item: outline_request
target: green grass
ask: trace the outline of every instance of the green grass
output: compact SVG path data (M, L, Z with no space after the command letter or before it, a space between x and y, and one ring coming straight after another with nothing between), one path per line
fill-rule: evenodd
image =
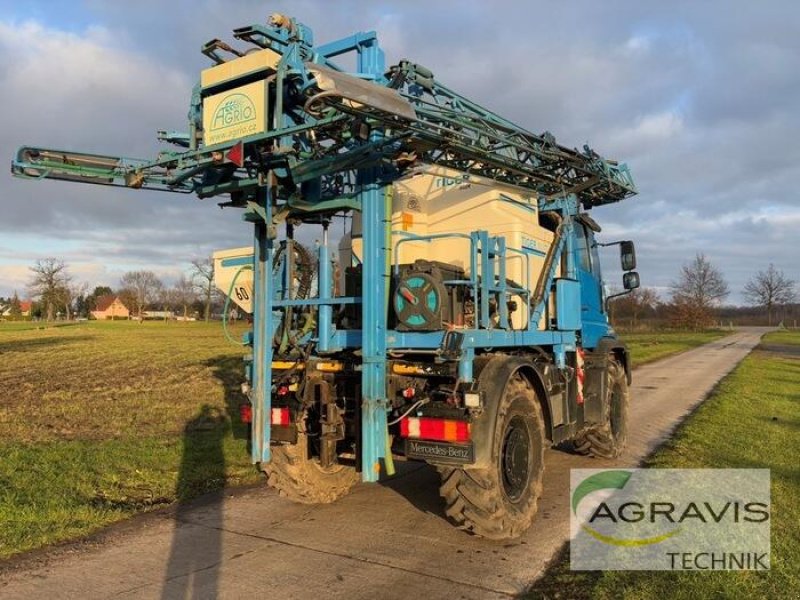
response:
M34 321L4 321L0 320L0 336L4 333L29 330L38 330L51 329L63 327L79 326L83 323L67 322L53 322L49 323Z
M626 342L631 353L633 366L639 366L682 351L688 350L732 333L730 331L714 330L701 332L661 331L642 333L620 333L620 337Z
M672 440L647 461L648 466L664 468L770 468L772 481L772 543L771 572L570 572L566 550L528 594L526 598L577 599L583 598L641 600L654 598L701 599L799 598L800 591L800 474L800 332L776 332L766 336L761 346L740 364L734 372L723 380L711 398L703 404L679 430Z
M16 323L0 325L0 558L88 533L133 514L226 486L256 482L261 477L250 464L245 430L236 417L239 401L243 350L225 342L219 324L144 322L90 322L67 327L36 329Z

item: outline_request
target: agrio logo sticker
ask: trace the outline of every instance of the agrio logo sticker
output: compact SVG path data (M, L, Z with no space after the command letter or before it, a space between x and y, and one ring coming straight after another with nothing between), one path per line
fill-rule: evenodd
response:
M204 144L208 146L239 139L265 132L266 128L266 110L265 83L262 81L249 84L224 92L207 97L203 101L203 120Z
M215 131L242 124L256 120L256 110L250 98L240 93L235 93L223 99L217 108L212 118L211 125L211 131Z

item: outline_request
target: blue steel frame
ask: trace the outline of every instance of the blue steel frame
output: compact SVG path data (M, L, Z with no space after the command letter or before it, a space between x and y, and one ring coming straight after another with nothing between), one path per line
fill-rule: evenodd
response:
M358 177L361 190L359 194L363 223L362 322L370 333L362 339L362 370L361 449L362 479L368 482L377 481L380 474L380 458L384 458L386 450L387 422L386 418L388 403L386 398L387 304L386 268L387 262L386 234L387 224L385 186L379 183L380 169L374 166L359 171ZM353 39L358 48L358 72L378 78L382 77L385 70L385 57L375 37L370 37L364 41ZM370 142L378 142L382 134L376 128L370 135Z
M318 307L317 329L300 340L315 342L318 355L362 348L361 401L361 461L363 481L376 481L380 474L380 458L385 458L388 402L386 395L387 351L394 349L440 349L445 333L393 331L387 327L390 229L387 207L392 182L402 174L382 161L400 148L399 143L410 134L435 148L424 157L429 162L527 187L539 196L538 209L560 214L562 235L552 251L560 260L551 261L544 285L545 295L530 310L526 329L510 329L506 296L518 295L530 302L531 281L524 290L506 284L505 257L510 251L526 258L541 252L507 247L506 240L479 230L470 233L470 278L446 284L469 286L480 301L473 329L464 329L458 371L461 383L473 381L473 357L484 348L550 347L557 367L566 366L566 352L575 351L581 318L569 320L574 329L538 331L538 323L549 308L549 294L557 277L577 281L573 219L581 207L618 201L636 192L626 166L607 162L587 148L583 154L557 145L551 135L534 136L438 84L425 69L407 62L387 74L384 56L374 32L361 33L314 48L312 31L293 20L290 28L255 25L237 29L234 36L263 48L271 47L283 54L273 78L276 91L291 77L303 81L298 91L315 90L305 65L313 62L342 72L331 58L356 51L358 77L385 86L396 81L402 96L414 106L416 120L383 122L370 130L367 143L346 146L346 152L317 160L280 155L263 173L248 165L231 181L208 183L202 179L206 169L218 162L212 151L225 152L237 141L199 149L194 134L203 101L198 87L194 90L190 114L190 135L165 134L163 138L190 145L188 152L168 152L151 162L114 158L85 155L90 166L75 165L58 151L22 148L11 170L18 176L78 180L90 183L196 193L201 197L255 189L255 194L246 196L245 220L254 223L254 266L253 359L250 372L253 406L252 461L269 462L273 343L275 330L274 310L286 307ZM276 227L273 212L294 207L290 198L273 198L275 179L291 175L296 184L307 183L312 192L305 201L319 209L352 207L363 213L362 298L333 297L332 250L325 243L319 247L319 297L299 300L291 297L291 262L274 274ZM238 141L244 144L274 140L276 148L292 148L295 133L324 129L349 117L347 111L298 123L284 109L284 93L275 93L274 121L267 132ZM362 330L336 330L332 318L334 305L362 304ZM355 190L319 192L330 177L355 170ZM490 321L489 298L498 296L499 323ZM573 183L565 191L562 176ZM310 156L307 139L301 149ZM569 283L563 292L572 299ZM493 139L490 151L483 145Z
M334 297L330 247L321 243L318 252L319 283L317 298L295 299L291 297L289 265L273 272L273 259L275 255L272 186L262 186L244 217L254 222L254 285L253 362L251 374L253 405L252 461L258 462L270 461L270 443L273 342L275 331L274 310L286 307L319 307L315 335L306 337L303 341L315 341L317 354L329 354L355 348L362 348L361 449L362 479L368 482L377 481L380 475L380 459L386 456L388 400L386 396L387 351L394 349L436 350L443 345L444 332L414 332L387 330L388 296L387 234L390 222L386 213L386 196L392 177L371 161L372 166L358 170L357 181L359 191L354 199L362 214L363 245L362 298ZM470 241L470 278L463 281L451 281L446 284L468 286L480 301L477 307L475 328L460 330L463 335L458 371L462 384L473 380L473 362L476 352L488 348L519 348L539 346L552 348L556 366L566 366L566 352L576 350L576 330L538 330L538 324L549 304L549 293L530 311L527 328L512 331L506 301L499 301L499 327L491 328L489 300L494 295L503 299L515 294L529 300L530 289L510 287L506 282L505 257L508 252L541 256L541 252L507 247L505 238L489 236L488 232L478 230L470 234L408 235L396 243L395 250L406 241L431 241L444 237L464 237ZM374 32L358 34L318 48L314 58L331 67L336 66L328 59L348 52L357 51L357 71L360 78L379 80L384 77L385 61ZM558 212L563 220L564 233L554 252L565 261L564 275L568 280L576 278L572 218L579 213L579 200L574 194L563 198L541 198L538 210ZM362 330L335 330L332 319L333 305L362 304ZM277 72L278 88L286 72L305 57L300 55L301 45L286 43L287 48ZM279 94L274 129L284 132L287 145L291 143L292 126L283 110ZM544 289L550 290L557 275L559 260L553 260ZM379 145L382 134L377 128L371 132L369 141Z
M285 282L271 281L286 277L282 271L272 275L273 244L264 226L256 224L256 287L254 352L255 369L253 379L259 408L254 412L254 422L262 425L253 435L253 460L269 461L270 395L273 328L272 309L289 306L317 306L319 310L315 334L303 340L316 342L317 354L324 355L355 348L362 348L362 436L361 445L362 477L363 481L376 481L380 474L380 459L385 458L387 427L386 371L388 351L402 349L436 350L442 347L445 332L413 332L387 329L387 252L385 231L388 226L384 187L375 181L375 168L360 172L363 239L362 297L334 297L331 249L322 243L318 250L319 280L318 297L300 300L275 298L275 287L288 288ZM474 328L459 330L463 335L458 367L459 381L466 383L473 381L473 362L476 352L488 348L551 347L557 367L566 367L566 352L576 351L581 307L571 304L565 308L575 329L538 331L538 325L549 304L549 292L530 310L526 329L511 330L507 311L501 311L499 328L490 328L488 299L494 294L504 299L510 295L529 296L531 290L508 286L504 267L507 252L516 252L525 256L539 253L507 247L504 239L479 230L469 235L455 233L424 236L407 235L396 242L394 272L398 269L397 250L402 243L409 241L429 241L449 237L458 237L470 240L470 277L446 284L468 286L480 300ZM577 197L541 201L541 209L560 213L564 232L552 252L564 262L553 260L546 275L545 290L550 290L559 277L573 283L576 275L573 218L579 210ZM336 330L332 322L333 306L362 303L362 330ZM269 219L269 195L265 193L262 207Z
M361 209L364 226L364 256L371 258L364 261L361 298L333 298L330 248L323 244L319 249L319 298L309 300L275 299L272 265L274 250L270 229L272 222L272 201L268 185L259 195L256 211L261 218L255 225L254 254L254 287L257 291L254 304L253 366L251 374L254 404L252 447L252 461L270 461L270 425L272 366L274 326L272 316L273 309L288 306L319 306L319 314L316 339L318 352L323 353L356 347L362 347L362 433L361 451L362 477L364 481L377 481L380 474L380 459L385 457L387 428L386 419L387 288L386 255L386 184L382 182L380 167L372 166L358 171L359 192L356 200ZM374 32L358 34L318 48L317 52L328 66L332 66L328 58L356 50L358 76L369 79L383 78L385 59ZM362 321L371 335L350 336L343 345L341 336L332 331L332 306L356 302L362 303ZM300 58L287 51L277 73L278 82L289 65ZM281 108L277 105L275 113L283 122L276 124L278 129L290 126ZM371 141L378 142L381 134L376 130L371 133Z
M363 481L376 481L380 475L380 459L385 458L386 448L388 399L386 393L387 351L399 349L437 350L443 345L444 331L416 332L387 330L387 251L387 239L386 188L378 179L377 166L359 171L363 237L362 297L334 297L331 249L324 243L318 249L319 286L317 298L291 299L285 267L273 273L274 243L270 225L272 218L272 201L269 186L264 187L259 198L254 243L254 284L255 288L252 385L254 392L254 426L252 442L253 462L269 461L271 392L274 325L273 310L290 306L317 306L319 311L315 333L303 341L315 341L317 354L324 355L354 348L362 348L361 451ZM446 284L468 286L481 301L476 308L475 328L459 330L463 335L458 371L462 384L473 380L473 362L476 352L488 348L552 347L556 366L566 366L566 352L575 351L580 319L571 314L571 322L577 326L569 330L538 330L538 323L549 306L549 292L530 310L526 329L511 330L505 301L497 302L501 309L499 326L493 329L489 319L489 299L493 294L502 299L514 294L529 298L531 289L508 286L505 274L506 253L513 252L526 256L541 253L507 247L504 238L491 236L485 231L478 230L469 235L455 233L424 236L406 235L395 243L393 271L398 269L397 257L399 245L411 241L430 241L450 237L466 238L470 243L470 277ZM546 275L545 291L551 289L561 270L564 279L572 281L576 276L573 216L578 215L579 205L575 195L564 198L540 201L540 209L558 213L562 219L563 234L552 252L565 263L553 260ZM336 330L332 321L333 305L362 304L362 330ZM370 58L380 71L380 53ZM566 309L576 313L576 307L571 305ZM366 59L360 68L369 68Z
M251 375L253 414L252 422L251 457L253 462L267 462L271 459L270 448L272 363L274 328L272 313L274 299L272 269L274 250L273 237L270 233L270 224L272 220L272 209L271 188L267 186L260 189L258 201L259 207L264 210L263 222L256 222L254 226L254 277L253 334L252 338L253 352L253 361Z

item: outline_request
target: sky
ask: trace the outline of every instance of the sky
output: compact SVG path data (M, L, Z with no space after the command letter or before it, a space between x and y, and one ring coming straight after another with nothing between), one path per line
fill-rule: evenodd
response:
M289 14L313 28L317 44L361 31L376 30L390 65L406 57L431 69L439 81L532 131L551 131L563 145L582 147L585 142L606 157L629 163L640 195L592 212L603 228L602 241L635 240L642 283L666 296L682 265L702 251L723 273L731 287L730 303L742 303L741 289L752 275L772 263L792 279L800 280L800 205L794 179L800 170L800 5L788 2L597 2L479 1L219 0L137 1L135 10L126 2L93 0L62 2L0 0L0 153L8 162L22 144L148 158L157 153L156 130L184 130L191 89L208 60L198 51L204 42L215 37L230 41L232 28L266 21L273 11ZM192 259L208 256L214 249L250 245L252 232L236 210L220 210L213 201L188 196L41 181L20 181L0 171L0 296L24 294L34 260L52 255L66 261L75 280L114 287L125 270L151 269L168 282L187 270ZM607 283L619 286L616 254L606 250Z

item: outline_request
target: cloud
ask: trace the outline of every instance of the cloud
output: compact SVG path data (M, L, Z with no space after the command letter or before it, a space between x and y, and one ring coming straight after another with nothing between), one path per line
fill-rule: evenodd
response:
M3 110L0 119L8 141L19 141L22 135L47 136L47 142L54 145L77 144L93 147L101 146L108 152L147 155L153 151L155 130L168 124L182 125L193 80L183 72L160 65L144 56L116 48L114 33L103 27L91 27L80 35L45 27L38 23L30 21L16 24L0 21L0 50L2 57Z
M27 20L20 23L0 22L0 128L0 152L8 158L23 143L145 157L156 154L155 131L160 128L182 128L193 80L187 72L154 61L147 55L116 46L118 36L106 27L94 26L79 33L61 31ZM27 182L13 179L7 171L0 175L3 216L0 220L4 260L16 262L57 255L68 263L74 276L95 283L115 285L126 268L152 268L172 279L193 258L209 255L214 248L245 243L249 236L238 215L229 210L223 214L210 202L201 202L187 195L158 194L52 182ZM19 275L26 268L11 263L0 274L0 296L24 286L26 278Z
M19 264L0 264L0 281L3 281L4 292L0 292L0 296L7 297L12 295L15 291L20 298L25 298L27 286L31 273L27 266Z

